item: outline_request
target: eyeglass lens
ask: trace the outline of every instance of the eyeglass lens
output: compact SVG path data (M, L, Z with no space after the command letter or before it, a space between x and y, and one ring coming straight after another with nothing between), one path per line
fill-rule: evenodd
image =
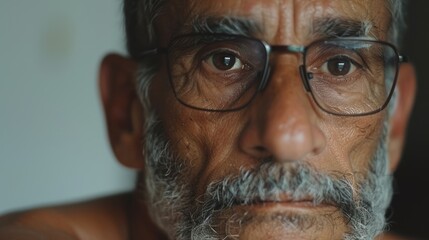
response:
M311 77L308 81L312 93L315 100L321 108L330 113L345 115L356 115L368 113L378 110L383 106L389 97L394 84L398 59L395 49L388 45L377 42L365 40L328 40L326 41L318 42L308 47L305 57L305 66Z
M177 98L184 104L198 109L220 111L239 109L249 103L258 91L259 85L266 72L269 51L270 47L259 40L245 37L213 34L215 35L189 35L176 38L170 45L168 49L168 62L171 83ZM304 67L308 77L303 81L308 81L313 97L319 107L330 113L344 115L358 115L372 112L382 107L388 99L394 84L398 60L396 50L390 45L368 40L334 39L314 43L308 46L304 53Z

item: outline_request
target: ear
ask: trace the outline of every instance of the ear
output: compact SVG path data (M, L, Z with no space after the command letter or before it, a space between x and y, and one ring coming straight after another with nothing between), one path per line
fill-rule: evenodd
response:
M110 143L117 159L125 166L137 169L142 169L144 165L142 150L142 134L144 121L143 116L143 110L136 93L136 79L137 64L132 60L116 54L110 54L103 58L100 68L99 79L99 85L102 102L104 109L105 116Z
M397 100L393 115L390 120L389 139L388 149L389 153L390 163L390 172L393 173L395 169L396 169L401 158L402 152L404 146L404 142L406 137L406 130L408 123L409 118L413 107L416 90L416 77L414 68L410 63L401 64L398 75L397 84Z

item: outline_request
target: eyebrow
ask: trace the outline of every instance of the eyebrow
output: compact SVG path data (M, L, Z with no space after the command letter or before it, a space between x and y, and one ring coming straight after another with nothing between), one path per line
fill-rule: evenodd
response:
M254 21L248 19L236 17L224 16L219 17L203 16L196 16L191 22L184 30L183 33L192 33L211 34L215 33L226 34L240 35L247 36L254 36L257 34L262 32L262 27Z
M354 37L366 37L370 38L370 35L373 28L372 22L368 21L361 21L353 19L332 17L326 17L322 18L317 18L313 21L312 30L312 35L316 36L319 38L331 38Z
M248 36L252 37L257 36L263 36L263 27L258 23L250 19L230 16L202 16L200 15L196 17L188 24L182 30L180 34L194 33L201 34L211 34L215 33ZM339 17L320 17L322 18L317 18L312 22L311 37L320 39L327 38L358 37L362 37L371 38L371 32L373 28L373 23L370 21L362 21L354 19Z

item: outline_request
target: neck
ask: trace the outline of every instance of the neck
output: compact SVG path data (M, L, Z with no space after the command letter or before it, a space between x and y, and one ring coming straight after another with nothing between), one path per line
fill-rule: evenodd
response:
M127 211L128 218L129 224L129 235L131 240L145 239L148 240L169 240L166 236L155 224L151 219L148 213L147 207L142 195L140 192L134 191L131 196Z

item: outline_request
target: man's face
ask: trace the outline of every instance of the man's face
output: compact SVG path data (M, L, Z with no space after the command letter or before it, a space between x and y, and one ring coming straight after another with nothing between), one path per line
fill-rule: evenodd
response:
M181 224L199 221L199 227L192 229L193 236L199 236L210 229L219 240L225 237L244 239L343 239L346 232L351 232L348 205L340 206L341 196L330 195L333 190L341 191L356 203L361 199L369 173L370 166L377 160L386 162L382 138L387 111L360 117L343 117L326 113L317 106L312 97L305 89L298 68L303 62L302 54L277 54L271 58L272 69L266 88L244 109L226 113L201 111L186 107L177 101L169 83L166 63L162 64L151 85L151 97L152 113L160 122L150 125L149 134L161 144L168 143L168 151L171 156L154 156L156 151L165 152L163 148L157 150L146 140L148 168L149 195L153 198L165 198L161 192L165 190L165 186L156 190L158 181L162 181L162 176L153 177L167 173L175 176L166 177L166 184L174 184L175 193L168 196L168 205L176 205L175 212L153 210L154 217L163 218L163 214L170 215L171 221ZM386 41L388 15L383 1L341 0L324 1L320 0L248 0L238 1L222 0L212 1L206 0L190 1L177 0L169 2L157 25L160 38L160 46L167 46L172 36L192 32L195 28L196 19L213 19L238 18L259 26L251 35L272 45L307 45L321 38L329 37L328 28L319 33L316 22L322 22L326 19L345 20L366 23L366 36ZM154 158L167 158L173 169L165 166L158 167ZM215 201L208 201L209 195L214 192L226 195L228 186L234 191L229 198L224 196L211 196ZM172 236L175 232L174 226L163 226ZM274 182L278 189L274 189L264 179ZM247 175L253 176L250 182L245 182ZM378 173L383 175L384 167ZM334 179L333 184L326 177ZM205 223L209 228L201 228ZM234 182L236 175L240 179Z

